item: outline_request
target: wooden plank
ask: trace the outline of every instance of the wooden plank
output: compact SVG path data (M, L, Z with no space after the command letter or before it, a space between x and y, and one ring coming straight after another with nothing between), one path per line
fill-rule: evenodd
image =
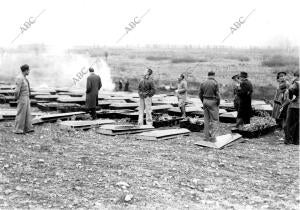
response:
M15 109L0 109L0 115L2 115L4 119L5 119L9 120L8 119L12 120L15 119L17 112L17 110ZM30 114L33 116L40 116L44 114L45 113L33 112Z
M242 136L239 134L224 134L226 135L217 136L215 142L211 142L202 140L196 142L195 145L206 147L214 148L217 149L221 149L225 147L227 145L241 138Z
M17 107L17 103L18 105L17 101L9 101L10 108L11 107ZM37 105L37 101L35 99L31 99L30 102L30 103L32 107Z
M103 102L111 104L116 103L128 103L124 100L106 100L100 99L102 100L98 100L98 102Z
M253 105L255 106L252 105L254 110L260 111L264 111L271 112L273 111L273 107L269 104L265 104L263 105Z
M43 111L53 111L62 110L73 109L71 108L75 109L79 109L82 107L78 104L70 103L62 103L52 102L50 103L39 103L38 102L37 107Z
M123 109L111 110L103 109L99 111L96 111L97 116L103 118L121 118L125 116L122 114L132 112L132 110L127 109Z
M11 102L16 101L15 96L5 95L7 96L1 96L1 98L0 98L2 102L6 103L10 103Z
M219 118L220 122L227 123L236 123L237 117L237 111L233 111L235 112L227 112L220 115L219 114Z
M183 128L178 128L180 129L174 129L158 130L146 132L144 132L140 134L136 135L136 138L142 140L154 140L165 139L174 138L178 136L185 135L189 134L191 132L187 129Z
M1 84L0 86L0 90L11 90L15 89L16 86L14 85Z
M60 127L63 129L69 129L73 128L78 129L84 129L98 127L102 125L115 123L115 121L114 120L106 119L99 119L97 120L88 120L70 121L64 121L59 123Z
M15 91L16 90L12 90L9 89L5 90L0 90L0 94L7 95L14 95Z
M111 103L109 107L113 109L134 109L138 107L138 104L136 103L113 103L112 105Z
M39 117L43 120L51 119L55 118L56 119L60 118L73 116L78 115L85 114L85 112L71 112L67 113L63 113L49 114L45 114Z
M56 101L58 97L57 95L37 95L33 97L37 100L52 101Z
M187 106L186 109L186 113L197 112L203 112L203 109L199 107L189 106ZM172 107L174 108L170 108L169 111L172 112L181 113L180 108L178 107Z
M222 114L220 114L220 117L237 118L237 111L232 111L234 112L226 112Z
M134 125L103 125L97 130L95 131L98 133L108 135L118 135L129 134L138 133L146 131L153 130L154 128L153 126L147 125L140 125L142 126Z
M64 103L73 103L84 104L85 102L85 98L83 97L60 97L56 100L59 102Z
M167 104L169 105L161 105L151 106L152 111L161 111L168 110L175 107L172 107L174 106ZM137 107L136 110L139 110L139 107Z

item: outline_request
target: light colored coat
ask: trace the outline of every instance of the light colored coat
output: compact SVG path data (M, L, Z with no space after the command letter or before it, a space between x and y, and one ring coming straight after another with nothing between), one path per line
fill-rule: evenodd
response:
M29 131L33 129L31 120L31 116L30 99L29 100L30 92L30 88L28 80L22 75L17 78L16 82L15 97L17 101L18 105L17 106L17 114L15 120L15 132L18 133L24 133Z

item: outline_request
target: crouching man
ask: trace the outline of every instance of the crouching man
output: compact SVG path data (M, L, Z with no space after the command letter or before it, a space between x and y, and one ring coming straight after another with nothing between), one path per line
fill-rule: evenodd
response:
M31 132L33 132L32 120L30 104L30 87L29 82L26 77L27 76L29 75L29 71L30 71L29 67L26 63L25 65L20 66L22 73L19 77L18 75L16 82L15 97L17 101L17 114L15 120L15 131L13 131L17 134L23 134Z
M152 103L152 97L155 93L154 83L152 78L151 76L153 72L151 69L148 69L147 72L143 78L140 82L138 88L138 93L140 98L139 113L138 125L143 125L144 123L144 113L146 110L146 123L147 125L151 125L153 124L152 117L152 107L151 109Z

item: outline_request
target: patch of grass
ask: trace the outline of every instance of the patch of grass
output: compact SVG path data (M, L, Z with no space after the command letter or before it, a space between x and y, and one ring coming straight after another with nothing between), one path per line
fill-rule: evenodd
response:
M246 56L240 55L230 55L223 57L226 59L237 60L242 62L246 62L250 61L250 58Z
M147 56L146 59L149 60L154 61L169 60L170 58L171 57L161 56Z
M197 59L189 57L185 57L183 58L175 58L170 61L173 63L190 63L203 62L207 62L207 60L205 59Z
M265 66L272 67L285 66L289 66L293 65L298 67L299 69L299 59L297 57L291 56L277 55L275 55L271 57L265 57L262 62L262 65Z
M292 75L296 72L299 71L299 66L293 65L287 65L289 66L277 67L273 68L272 71L273 74L277 74L279 72L286 72L288 74Z

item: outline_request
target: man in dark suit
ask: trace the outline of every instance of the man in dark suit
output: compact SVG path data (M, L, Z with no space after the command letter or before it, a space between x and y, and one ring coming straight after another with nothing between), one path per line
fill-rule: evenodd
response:
M88 110L88 111L93 119L96 119L96 107L98 104L98 92L102 86L101 80L100 76L96 75L93 68L89 68L90 75L89 75L87 79L86 94L86 107Z
M246 72L241 72L240 75L240 86L237 91L237 95L239 100L239 105L238 109L237 122L236 127L238 128L244 125L245 124L250 124L250 119L252 116L252 110L251 101L253 89L252 83L247 79L248 75Z

